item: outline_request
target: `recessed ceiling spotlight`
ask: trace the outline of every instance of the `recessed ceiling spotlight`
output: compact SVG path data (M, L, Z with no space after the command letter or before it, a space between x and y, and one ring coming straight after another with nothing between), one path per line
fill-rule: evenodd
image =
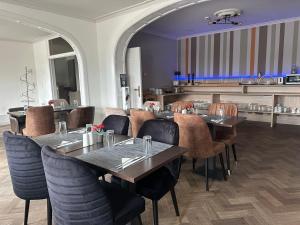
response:
M230 8L232 9L226 9L220 10L214 13L212 18L208 16L204 19L209 22L208 23L209 25L214 24L223 24L236 25L240 25L243 23L238 21L234 21L231 19L240 16L242 12L241 10L234 8Z
M16 20L16 23L20 23L21 21L20 20Z

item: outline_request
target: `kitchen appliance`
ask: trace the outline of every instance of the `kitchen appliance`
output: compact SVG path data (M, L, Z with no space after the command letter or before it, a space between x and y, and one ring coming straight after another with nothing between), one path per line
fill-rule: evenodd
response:
M291 85L300 84L300 74L289 74L291 75L287 75L286 78L286 84Z

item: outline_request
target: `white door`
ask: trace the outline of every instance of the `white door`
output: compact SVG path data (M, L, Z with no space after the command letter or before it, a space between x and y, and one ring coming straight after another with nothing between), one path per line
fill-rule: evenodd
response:
M127 52L127 72L129 81L130 91L130 100L131 108L142 108L143 104L142 82L142 75L141 54L141 49L140 47L136 47L134 48L129 48Z

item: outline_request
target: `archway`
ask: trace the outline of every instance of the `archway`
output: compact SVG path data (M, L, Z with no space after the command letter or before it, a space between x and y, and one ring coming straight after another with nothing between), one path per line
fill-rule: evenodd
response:
M119 80L118 78L119 74L126 73L126 54L128 45L133 36L142 29L149 24L160 18L165 16L171 13L179 10L183 8L209 1L210 0L183 0L185 1L176 2L169 5L165 7L142 18L131 26L123 33L118 42L116 47L115 54L115 74L117 83L116 84L118 88L119 84ZM121 104L121 99L119 96L118 101L118 103L119 107L122 103Z
M44 22L21 15L6 11L0 9L0 18L2 19L9 20L13 22L17 22L27 26L33 27L51 33L64 39L70 44L74 51L77 57L78 63L78 68L80 87L81 96L81 100L82 104L86 105L90 104L90 97L88 83L86 58L82 49L79 43L73 35L60 28L44 23Z

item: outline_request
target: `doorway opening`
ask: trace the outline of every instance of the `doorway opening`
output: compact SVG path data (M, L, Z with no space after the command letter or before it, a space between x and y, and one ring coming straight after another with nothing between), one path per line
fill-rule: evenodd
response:
M53 97L56 99L65 99L68 103L72 104L76 102L76 104L81 104L80 83L79 79L78 62L76 55L72 47L63 39L63 38L59 37L54 39L49 40L49 47L50 73L51 71Z

